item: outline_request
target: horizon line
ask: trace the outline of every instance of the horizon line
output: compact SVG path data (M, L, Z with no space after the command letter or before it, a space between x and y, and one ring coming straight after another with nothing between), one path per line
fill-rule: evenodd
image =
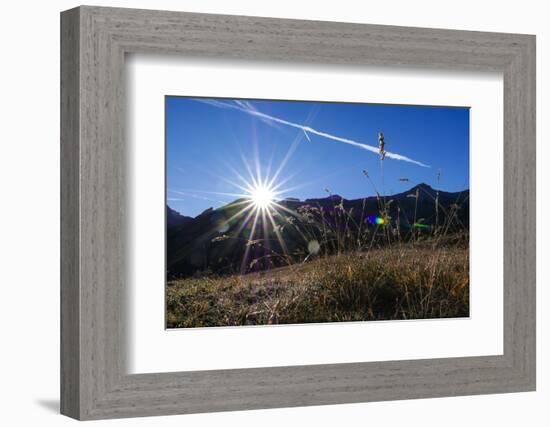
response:
M437 189L423 182L418 184L417 184L407 190L396 192L392 194L387 194L383 195L376 192L372 195L355 198L347 198L335 193L336 194L330 194L325 197L315 197L303 199L291 196L275 200L278 202L290 201L297 202L303 202L325 200L334 197L338 197L343 201L352 202L371 198L382 197L393 197L397 195L403 194L423 186L425 186L435 191L452 194L465 192L470 190L469 187L462 190L452 191L448 191L440 189ZM211 206L203 210L195 216L184 215L179 211L170 206L168 198L165 198L165 204L166 206L180 215L189 217L194 219L211 209L214 210L233 204L241 200L247 199L247 197L241 197L221 205L217 207Z

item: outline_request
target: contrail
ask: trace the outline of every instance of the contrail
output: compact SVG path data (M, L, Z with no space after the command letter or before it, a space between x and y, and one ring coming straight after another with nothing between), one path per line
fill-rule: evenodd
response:
M308 140L311 141L308 134L312 134L360 148L379 155L379 148L374 146L367 145L351 139L341 137L317 130L311 127L292 122L263 113L251 107L251 103L247 105L242 102L233 104L212 99L197 99L197 101L221 108L235 109L237 110L259 118L263 121L270 121L302 130L305 134ZM429 168L430 166L410 158L396 153L386 152L385 157L393 159L403 161L415 164L419 166Z

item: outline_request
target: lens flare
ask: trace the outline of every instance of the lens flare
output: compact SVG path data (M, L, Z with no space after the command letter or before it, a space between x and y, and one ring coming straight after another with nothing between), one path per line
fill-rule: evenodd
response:
M430 227L430 225L419 223L414 223L413 226L415 228L425 229L429 229Z
M371 215L367 218L370 223L374 225L384 225L386 222L384 218L376 215Z
M308 250L309 254L314 255L318 254L320 250L320 245L318 241L316 240L312 240L308 242Z
M268 209L272 205L274 201L275 195L274 191L267 185L260 184L251 189L249 196L250 200L257 209L264 210Z

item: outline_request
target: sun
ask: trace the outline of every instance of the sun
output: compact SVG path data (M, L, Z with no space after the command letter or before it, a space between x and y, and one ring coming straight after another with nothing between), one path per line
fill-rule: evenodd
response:
M275 193L272 188L264 184L259 184L255 186L250 190L249 197L254 207L260 210L265 210L271 207L272 204L274 203Z

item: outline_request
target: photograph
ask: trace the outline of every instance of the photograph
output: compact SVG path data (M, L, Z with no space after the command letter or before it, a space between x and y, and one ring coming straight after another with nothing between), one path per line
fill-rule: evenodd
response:
M166 329L190 328L456 318L470 317L469 201L470 181L470 107L462 106L404 105L349 102L197 97L165 95L165 226L165 312Z

